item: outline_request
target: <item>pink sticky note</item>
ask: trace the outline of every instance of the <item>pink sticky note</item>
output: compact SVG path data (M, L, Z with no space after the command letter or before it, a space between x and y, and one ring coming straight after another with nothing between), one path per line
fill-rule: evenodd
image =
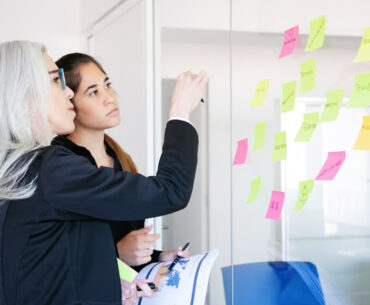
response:
M327 159L325 163L317 176L315 180L333 180L341 167L345 159L345 151L340 151L338 152L329 152L328 155Z
M272 219L275 220L279 220L284 202L285 194L284 192L276 191L272 191L270 202L266 216L266 218Z
M233 164L234 165L243 164L245 161L247 156L248 146L248 140L247 138L239 141L238 140L237 149L234 159Z
M294 27L285 31L284 34L284 40L283 44L279 58L281 58L289 55L293 53L294 49L295 49L298 38L299 32L299 27L298 25Z

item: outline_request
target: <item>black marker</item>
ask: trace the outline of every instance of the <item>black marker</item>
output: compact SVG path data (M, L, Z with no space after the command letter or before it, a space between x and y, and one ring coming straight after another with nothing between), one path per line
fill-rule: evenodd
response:
M157 289L156 288L155 284L152 282L150 282L146 284L150 287L148 288L151 288L153 290ZM137 291L142 291L142 289L141 288L137 286Z
M168 271L170 272L176 264L182 257L178 255L176 257L170 266L169 265ZM189 242L185 244L181 251L185 251L187 249L190 244Z

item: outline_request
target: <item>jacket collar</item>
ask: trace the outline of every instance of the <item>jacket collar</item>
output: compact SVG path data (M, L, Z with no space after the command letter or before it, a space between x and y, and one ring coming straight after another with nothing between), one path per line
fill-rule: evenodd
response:
M80 146L76 144L72 141L67 138L68 137L64 135L62 136L57 136L52 140L51 145L60 145L65 147L73 152L78 155L86 157L93 165L97 166L95 160L91 154L89 150L82 146ZM104 141L107 153L112 157L114 158L116 164L117 157L115 153L112 149L107 143L108 142Z

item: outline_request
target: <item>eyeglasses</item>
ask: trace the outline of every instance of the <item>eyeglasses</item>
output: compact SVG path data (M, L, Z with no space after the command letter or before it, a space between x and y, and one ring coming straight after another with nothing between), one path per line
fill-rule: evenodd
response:
M60 78L62 89L65 90L66 88L66 84L64 72L63 68L59 68L61 69L50 71L47 73L50 74L58 73Z

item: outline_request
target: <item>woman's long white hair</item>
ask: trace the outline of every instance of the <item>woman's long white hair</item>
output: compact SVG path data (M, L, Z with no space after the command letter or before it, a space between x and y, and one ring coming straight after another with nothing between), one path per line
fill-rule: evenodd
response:
M43 54L47 51L43 45L27 41L13 41L0 44L0 200L14 200L27 198L33 195L36 188L35 180L36 176L25 178L40 148L48 144L51 136L47 117L50 88L50 82Z

